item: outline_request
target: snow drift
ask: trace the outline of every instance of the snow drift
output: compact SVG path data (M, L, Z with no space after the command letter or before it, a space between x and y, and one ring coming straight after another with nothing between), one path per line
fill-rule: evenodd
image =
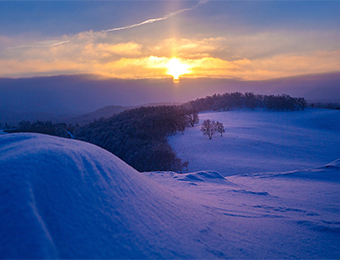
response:
M2 178L0 186L1 197L0 214L0 235L1 241L0 258L134 258L211 257L212 253L197 250L196 242L190 236L195 234L191 224L190 211L194 210L193 206L188 207L168 191L145 177L110 153L96 146L83 142L36 134L7 134L0 137L0 170Z
M179 180L186 181L200 181L217 182L224 183L225 179L222 175L217 172L211 171L198 171L200 172L196 172L185 174L176 175L174 178L178 178Z

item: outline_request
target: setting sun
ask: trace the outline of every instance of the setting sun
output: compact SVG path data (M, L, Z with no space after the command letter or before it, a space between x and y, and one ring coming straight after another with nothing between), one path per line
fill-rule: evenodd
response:
M186 74L190 72L189 67L189 65L182 63L179 59L175 58L172 58L166 65L166 66L168 69L167 73L168 75L172 75L174 78L174 80L179 80L179 76L183 74Z

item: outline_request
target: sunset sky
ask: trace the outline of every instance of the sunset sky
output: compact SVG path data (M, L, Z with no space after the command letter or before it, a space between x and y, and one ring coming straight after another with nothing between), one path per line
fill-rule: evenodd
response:
M142 78L197 77L230 78L245 80L261 80L298 75L324 73L340 71L340 1L314 1L309 1L0 1L0 77L28 77L73 74L97 74L102 77L137 79Z

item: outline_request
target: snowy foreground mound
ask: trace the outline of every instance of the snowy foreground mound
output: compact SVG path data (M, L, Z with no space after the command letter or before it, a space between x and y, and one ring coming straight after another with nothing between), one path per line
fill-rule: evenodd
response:
M313 170L294 172L262 174L224 177L217 172L205 171L183 174L169 172L147 173L141 174L107 151L88 143L36 134L6 134L0 136L0 172L1 176L0 191L1 195L0 214L0 258L149 258L329 258L340 258L340 226L339 177L340 171L338 162Z
M195 231L191 222L191 209L187 209L184 203L162 188L148 179L107 151L87 143L35 134L1 135L0 144L1 199L0 222L1 241L0 254L1 258L109 258L157 258L211 256L204 248L197 248L197 242L192 237Z

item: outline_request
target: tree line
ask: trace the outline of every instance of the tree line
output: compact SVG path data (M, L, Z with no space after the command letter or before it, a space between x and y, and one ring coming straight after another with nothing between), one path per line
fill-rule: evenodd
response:
M265 108L270 110L279 111L289 111L304 110L307 105L306 99L300 97L298 98L294 98L288 95L284 94L275 96L276 95L265 95L255 94L251 92L245 94L238 92L234 92L235 93L216 94L185 103L184 106L199 112L204 111L210 110L219 111L226 111L237 108L249 108L253 110L256 108Z
M179 106L158 106L154 107L144 107L128 110L115 115L108 119L103 118L81 127L77 124L55 123L51 121L37 121L33 123L29 121L22 121L15 126L5 129L7 133L30 132L39 133L68 138L74 137L77 139L89 142L97 145L111 152L136 169L140 171L146 171L167 170L180 171L188 166L188 162L182 162L168 143L167 136L179 133L183 134L186 127L192 127L199 122L198 112Z
M310 107L315 108L331 109L334 110L340 110L340 103L331 103L319 102L315 102L317 103L312 103L311 102Z
M187 167L188 162L182 162L168 143L167 136L179 133L183 133L186 127L195 125L198 121L198 113L192 110L188 110L181 106L158 106L156 107L143 107L125 111L118 114L108 119L102 119L78 128L74 133L77 139L89 142L97 145L111 152L136 169L140 171L154 171L158 170L167 171L171 170L176 171L181 171L183 167Z

